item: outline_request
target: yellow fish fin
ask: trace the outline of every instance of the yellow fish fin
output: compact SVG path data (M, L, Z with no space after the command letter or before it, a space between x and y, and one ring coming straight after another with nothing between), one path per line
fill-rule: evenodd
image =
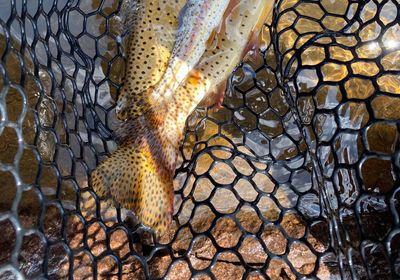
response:
M215 44L215 39L218 32L218 28L216 29L215 29L211 32L209 37L206 42L207 49L208 48L213 47Z
M162 154L165 150L165 144L150 132L139 131L139 136L132 141L127 141L114 152L95 169L92 174L92 186L94 190L100 198L110 200L124 208L132 210L141 222L145 225L154 229L159 236L165 232L172 219L173 203L173 170L167 170L163 163Z

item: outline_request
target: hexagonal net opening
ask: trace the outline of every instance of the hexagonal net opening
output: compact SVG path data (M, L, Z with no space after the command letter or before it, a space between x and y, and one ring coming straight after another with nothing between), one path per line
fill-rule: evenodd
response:
M400 97L400 3L394 0L321 0L276 0L272 18L263 26L264 49L258 56L244 60L231 76L223 106L218 112L198 107L188 119L174 183L175 193L173 222L167 234L155 242L145 228L130 222L124 209L111 207L97 197L91 186L90 172L116 148L114 131L118 124L115 114L115 104L123 82L127 37L121 30L120 11L122 0L49 0L37 1L12 0L0 2L0 225L3 235L0 239L0 279L28 278L71 279L298 279L400 279Z

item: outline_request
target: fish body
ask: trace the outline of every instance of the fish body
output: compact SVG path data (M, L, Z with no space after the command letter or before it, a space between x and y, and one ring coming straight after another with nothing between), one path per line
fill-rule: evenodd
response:
M128 120L121 124L119 131L119 146L113 154L99 165L92 174L92 185L97 194L101 197L107 198L125 208L133 210L142 223L152 228L160 235L166 231L171 220L173 209L173 178L178 157L179 146L183 137L186 119L200 102L210 105L217 103L225 89L226 80L242 58L248 46L254 44L253 39L260 31L267 16L272 9L272 2L264 0L232 0L225 4L224 9L220 7L219 18L215 17L214 10L206 9L201 21L196 16L191 23L192 15L190 3L196 3L214 5L216 1L196 1L190 0L181 13L181 22L187 24L188 28L179 28L174 46L171 50L168 67L164 65L164 73L154 87L150 86L139 94L133 93L127 111ZM178 81L180 65L173 62L187 60L189 67L185 69L182 82ZM144 44L142 56L152 52L152 45ZM160 94L156 103L142 101L150 100L158 89ZM204 32L196 32L195 25L210 25L210 28L204 26ZM193 37L190 46L184 43L189 37ZM134 63L138 61L128 60L128 70ZM180 50L177 46L182 44L188 48ZM159 87L164 79L166 84L164 88ZM159 17L168 16L164 12L158 15ZM213 20L211 24L204 19ZM214 26L218 26L217 33ZM172 65L178 65L177 69ZM127 80L131 77L127 74Z
M189 73L196 66L206 50L208 43L221 26L223 16L229 4L230 0L209 1L189 0L183 9L180 16L181 20L179 29L176 40L168 66L162 78L159 82L156 88L152 91L151 95L155 102L171 97L180 85L187 77Z
M158 0L125 0L121 8L122 17L124 18L124 30L128 33L127 56L127 66L125 76L125 81L118 98L116 111L118 119L123 120L140 115L149 108L146 92L157 84L163 76L168 64L176 39L176 33L179 27L179 15L180 11L185 5L185 0L166 1Z
M224 19L221 32L216 35L212 44L215 48L208 48L199 63L194 70L201 73L209 87L205 95L201 105L208 106L214 105L219 102L225 91L226 81L228 77L238 65L248 51L253 49L258 51L260 43L260 34L264 24L268 17L272 15L272 11L274 0L244 0L240 1L232 1L230 5L232 6L229 12Z

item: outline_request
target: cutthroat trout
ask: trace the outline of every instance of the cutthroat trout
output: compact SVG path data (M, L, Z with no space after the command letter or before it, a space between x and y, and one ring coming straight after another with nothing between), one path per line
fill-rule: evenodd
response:
M181 22L169 64L162 78L159 82L156 88L152 91L150 96L154 99L154 103L161 99L168 99L186 78L189 73L198 63L208 46L207 42L211 42L214 34L221 28L223 15L228 7L230 1L226 0L214 1L208 1L188 0L183 12L181 14Z
M168 64L176 39L176 33L179 26L179 12L185 5L185 0L166 1L158 0L125 0L122 5L121 10L124 25L123 29L128 32L127 56L128 60L125 76L125 82L118 99L116 111L118 119L123 120L140 115L151 106L148 103L148 97L146 93L149 89L155 87L163 76Z
M140 94L125 87L124 101L128 104L120 103L125 109L127 121L122 123L118 133L119 147L109 158L102 162L92 174L92 186L100 197L109 199L125 208L133 210L143 224L154 229L158 235L163 235L172 219L173 205L173 179L178 155L178 151L183 135L186 119L199 103L209 106L220 103L227 79L243 57L246 51L255 45L259 33L273 6L273 2L264 0L198 1L190 0L180 14L180 22L191 26L202 25L198 27L208 32L197 32L193 29L178 28L174 45L171 50L167 66L163 65L164 73L154 85L144 89ZM225 3L216 15L215 10L205 9L201 16L191 13L190 2L203 7L214 7L214 2ZM144 56L152 52L153 45L142 45ZM162 9L152 16L161 18L171 16ZM128 69L137 62L128 57ZM151 103L155 91L159 96L157 102ZM188 61L185 68L180 67L185 64L183 58ZM180 69L185 69L184 74L179 73ZM212 19L212 24L203 19ZM191 42L191 47L184 42ZM187 46L183 50L179 46ZM127 72L127 79L131 79ZM205 27L209 25L213 28Z

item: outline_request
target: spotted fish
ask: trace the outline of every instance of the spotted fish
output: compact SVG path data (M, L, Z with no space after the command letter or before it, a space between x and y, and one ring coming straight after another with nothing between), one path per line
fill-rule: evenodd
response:
M185 0L164 1L162 0L125 0L122 5L121 10L124 25L123 29L128 32L127 57L128 61L125 76L125 83L121 90L116 109L117 117L121 120L125 120L130 117L142 114L149 107L144 93L157 84L163 75L167 67L176 39L176 33L179 26L179 12L185 5Z
M137 23L135 28L138 32L133 32L134 39L129 50L129 59L130 63L127 73L127 84L122 90L122 94L118 101L117 112L118 118L124 120L130 117L137 117L143 114L150 108L168 100L183 81L187 78L188 74L198 63L213 37L223 24L221 20L228 8L233 6L229 0L211 1L188 0L179 14L179 22L176 10L183 4L170 5L175 1L159 1L133 2L137 10L144 6L149 7L141 11L138 18L132 16L128 18L135 18L133 24ZM154 50L144 56L143 45L149 45ZM162 7L154 8L155 3ZM157 25L150 25L156 20ZM170 10L175 5L175 11ZM158 66L151 63L158 62ZM134 104L139 106L130 106Z
M230 0L209 1L189 0L181 13L181 21L175 45L172 52L168 66L162 78L157 85L152 91L150 95L154 103L161 100L164 101L173 95L176 90L198 63L200 59L203 55L214 35L218 32L222 25L222 19L225 12L229 5Z
M166 230L172 219L173 205L173 178L177 160L179 146L182 139L186 120L195 107L201 103L212 106L219 103L228 77L243 57L246 51L254 45L257 37L273 5L272 1L258 0L229 1L223 13L219 14L220 18L216 20L214 11L208 11L214 15L213 27L218 23L218 29L209 28L209 33L179 34L179 28L176 38L175 46L179 45L185 36L203 36L202 40L194 38L194 42L203 46L193 46L193 49L202 49L201 56L197 58L187 57L187 61L196 61L186 75L182 82L175 88L176 79L171 82L175 86L166 88L173 90L164 102L159 102L149 107L141 114L131 111L132 115L127 121L123 122L119 130L119 148L92 173L92 184L97 194L101 197L109 198L123 207L133 210L142 223L152 228L161 236ZM153 91L143 91L143 96L139 96L131 106L144 106L139 100L147 98ZM181 22L190 22L191 13L187 12L189 7L182 8ZM150 53L152 45L145 45L142 56ZM189 1L205 4L217 1ZM197 24L204 25L210 24L205 21L198 21ZM169 61L174 60L174 47L171 54ZM210 18L207 14L203 18ZM131 110L143 110L141 108ZM197 57L198 53L193 53Z

